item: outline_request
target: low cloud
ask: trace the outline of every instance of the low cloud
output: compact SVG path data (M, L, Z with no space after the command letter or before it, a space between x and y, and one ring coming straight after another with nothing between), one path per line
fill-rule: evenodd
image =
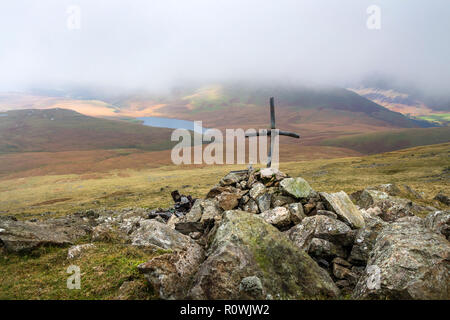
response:
M134 1L44 0L3 1L0 5L0 90L23 90L34 87L57 89L69 86L113 87L125 90L132 89L160 90L182 83L198 83L228 81L256 81L319 84L329 84L341 86L353 85L376 74L403 84L416 87L431 94L447 94L450 83L450 43L447 38L450 27L450 7L447 0L422 1L418 0L373 0L312 0L308 1L292 0L196 0L178 1L170 0ZM373 30L367 28L367 7L377 5L380 9L381 29ZM79 26L73 15L78 13L72 7L79 8Z

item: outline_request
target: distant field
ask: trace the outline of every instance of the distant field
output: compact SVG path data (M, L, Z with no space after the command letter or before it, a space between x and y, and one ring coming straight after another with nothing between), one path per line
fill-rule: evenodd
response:
M353 135L331 139L327 139L321 142L322 145L339 147L357 150L362 153L373 154L418 146L445 143L450 141L450 127L440 127L436 128L421 128L397 130L382 132L363 134Z
M43 217L50 217L92 208L119 208L137 206L152 208L169 206L172 202L170 192L177 189L184 194L190 194L195 197L204 197L210 188L224 175L229 171L246 167L241 165L227 166L172 166L158 168L114 170L88 174L60 174L14 178L0 181L0 214L13 215L24 218L37 217L42 218L41 214L47 212ZM450 194L450 143L426 146L363 157L352 157L336 159L320 159L281 163L281 169L293 176L301 176L308 180L316 190L333 192L342 190L352 192L373 184L390 183L408 184L417 190L425 193L425 203L434 203L430 200L441 190Z

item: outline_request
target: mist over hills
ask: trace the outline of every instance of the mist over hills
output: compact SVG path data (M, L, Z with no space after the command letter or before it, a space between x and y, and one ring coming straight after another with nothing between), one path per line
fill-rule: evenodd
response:
M433 123L423 120L412 119L398 112L392 111L352 91L338 87L279 85L236 82L202 86L179 86L165 92L151 93L145 92L121 94L105 90L96 95L94 91L75 88L71 91L59 90L58 96L46 96L53 91L34 91L35 95L3 94L0 100L0 110L28 108L25 110L8 111L6 116L0 118L0 152L60 151L123 148L132 148L150 151L170 149L174 144L170 140L171 129L152 128L129 122L117 121L125 118L130 119L151 116L203 121L204 127L219 128L267 128L269 123L268 97L275 96L277 127L299 133L303 137L299 142L282 138L281 144L294 144L295 151L301 146L322 146L322 141L342 137L347 140L348 136L369 134L404 128L425 128L438 126ZM391 150L392 146L401 147L429 144L436 140L436 133L445 131L434 131L432 135L419 133L420 139L411 144L407 143L396 144L395 133L389 134L380 139L369 139L371 143L327 142L327 146L342 147L369 154L374 150ZM446 142L448 138L444 134L437 142ZM29 107L35 107L44 110L34 110ZM418 130L409 132L417 135Z

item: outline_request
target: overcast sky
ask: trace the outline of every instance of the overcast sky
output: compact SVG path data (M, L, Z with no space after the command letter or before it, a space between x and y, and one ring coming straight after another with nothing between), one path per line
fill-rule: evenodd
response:
M448 93L450 86L450 2L446 0L200 0L122 0L38 0L1 0L0 8L0 91L37 87L53 89L67 85L98 86L111 86L127 89L139 88L162 89L184 82L217 82L225 80L252 80L318 83L344 85L373 74L387 75L397 81L419 86L433 93ZM381 30L367 29L367 7L376 4L381 10ZM76 28L76 12L68 10L72 4L80 9L80 29Z

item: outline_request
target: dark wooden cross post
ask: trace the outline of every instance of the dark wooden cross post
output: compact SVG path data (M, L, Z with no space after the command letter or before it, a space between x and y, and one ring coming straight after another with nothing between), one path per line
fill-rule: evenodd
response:
M271 126L270 130L267 131L267 135L271 138L270 148L268 152L267 167L271 167L272 161L273 150L274 150L275 137L277 134L280 135L289 136L295 138L300 138L300 136L299 135L295 133L278 130L276 129L275 114L274 98L272 96L270 99L270 118ZM257 134L246 134L246 137L259 136L259 131L255 133Z

